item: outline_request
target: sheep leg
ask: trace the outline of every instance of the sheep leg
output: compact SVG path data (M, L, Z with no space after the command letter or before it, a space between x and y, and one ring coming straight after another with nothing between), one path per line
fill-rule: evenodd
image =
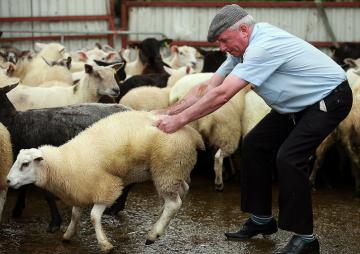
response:
M18 218L22 215L23 209L24 211L25 205L26 194L28 187L28 185L24 185L26 186L23 186L19 189L17 198L15 206L12 212L12 217L14 218Z
M120 211L124 210L127 197L131 188L136 184L134 183L129 185L124 188L121 195L120 196L111 207L107 208L104 212L105 214L112 215L117 215L119 212Z
M222 171L223 167L223 163L224 155L221 149L218 149L218 150L215 155L214 160L215 181L215 190L218 191L222 191L224 186L223 182Z
M71 238L76 234L77 230L79 224L82 211L83 210L79 207L77 207L73 206L72 210L72 214L71 221L66 231L63 236L63 240L66 241L70 241Z
M2 214L4 206L6 200L7 188L6 189L0 190L0 221L1 223L2 215Z
M179 188L179 194L182 201L183 199L186 195L189 189L189 185L185 182L187 181L182 181L182 182Z
M43 195L44 193L45 198L50 209L51 219L51 220L48 227L47 232L51 232L52 233L56 231L60 230L60 226L62 222L62 219L57 208L56 201L56 197L51 193L45 190L43 190Z
M113 245L109 242L102 228L101 221L101 219L102 215L106 208L106 205L102 204L94 204L94 206L91 211L91 221L95 229L97 240L100 246L102 251L107 252L108 252L113 249Z
M360 167L356 164L358 163L353 162L351 166L352 175L353 175L355 182L355 195L356 197L360 197Z
M323 164L325 157L326 152L328 151L332 144L334 144L336 136L335 135L333 131L332 133L328 135L318 147L316 150L315 155L315 159L316 157L313 167L313 169L309 178L309 180L313 187L314 186L315 186L316 175Z
M159 219L153 226L151 230L149 231L148 236L146 240L146 245L154 243L160 236L164 234L166 229L168 226L170 221L181 207L182 203L181 199L178 193L176 193L176 197L169 197L171 196L164 197L164 208L162 213Z

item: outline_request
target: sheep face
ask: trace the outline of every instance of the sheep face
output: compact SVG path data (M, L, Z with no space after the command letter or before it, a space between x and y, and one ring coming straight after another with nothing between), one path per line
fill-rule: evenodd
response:
M24 149L20 150L16 160L11 168L9 173L7 177L7 182L9 186L16 189L24 185L28 184L35 183L37 179L37 171L40 170L41 164L42 159L43 161L42 152L38 149L33 148L31 149Z
M120 90L115 78L115 75L118 70L122 67L123 63L118 63L120 64L116 64L104 67L93 67L89 65L85 65L85 69L86 73L88 73L90 78L89 81L91 84L88 85L91 87L96 87L96 91L97 95L101 97L101 96L106 95L115 98L120 95Z
M179 66L190 66L188 67L196 68L197 63L197 59L196 56L197 52L195 48L187 46L180 46L175 49L175 51L178 55L179 59Z

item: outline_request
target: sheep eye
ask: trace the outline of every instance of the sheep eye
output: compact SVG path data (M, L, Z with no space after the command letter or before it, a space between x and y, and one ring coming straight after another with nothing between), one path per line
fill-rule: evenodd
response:
M184 53L182 52L178 53L181 55L184 55Z
M21 172L26 166L27 168L29 166L29 162L23 162L20 168Z

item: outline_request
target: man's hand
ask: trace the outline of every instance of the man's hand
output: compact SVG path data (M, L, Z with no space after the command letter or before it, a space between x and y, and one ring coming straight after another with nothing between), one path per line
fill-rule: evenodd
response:
M172 115L174 116L166 115L160 115L159 114L158 119L152 124L164 132L168 133L172 133L176 131L185 125L181 120L178 115Z

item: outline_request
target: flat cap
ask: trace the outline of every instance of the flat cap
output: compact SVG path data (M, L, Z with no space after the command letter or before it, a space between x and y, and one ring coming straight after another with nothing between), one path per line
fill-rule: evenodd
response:
M227 5L225 6L217 12L211 23L209 27L207 39L210 43L216 41L217 36L219 35L228 28L235 24L237 22L244 17L248 15L248 14L243 8L236 4L230 4L232 5Z

